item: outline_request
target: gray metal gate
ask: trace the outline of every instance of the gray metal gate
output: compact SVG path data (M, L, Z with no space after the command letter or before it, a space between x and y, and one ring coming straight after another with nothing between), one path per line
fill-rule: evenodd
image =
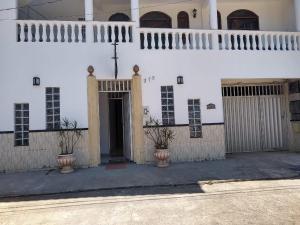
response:
M225 130L227 153L246 152L271 151L271 150L286 149L287 147L287 136L286 109L285 98L282 84L263 84L261 85L239 85L223 86L222 89L224 109Z

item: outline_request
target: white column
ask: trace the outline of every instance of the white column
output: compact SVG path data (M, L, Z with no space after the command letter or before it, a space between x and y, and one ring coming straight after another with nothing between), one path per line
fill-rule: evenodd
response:
M210 14L210 28L214 30L217 30L218 29L218 25L217 10L217 0L209 0Z
M300 32L300 0L294 0L295 17L296 30Z
M94 16L93 15L93 0L85 0L85 20L88 21L93 21L94 17L93 19Z
M18 1L16 0L0 0L0 20L14 20L18 19ZM8 10L5 10L6 9Z
M93 12L93 0L85 0L85 20L88 21L93 21L94 17ZM93 31L93 27L92 23L87 23L86 26L86 40L88 43L93 42L93 38L94 36Z
M210 16L210 26L211 30L218 30L218 26L217 11L217 0L209 0ZM212 35L212 48L216 50L219 46L218 37L218 35L215 31Z
M140 27L140 22L139 7L140 7L139 4L139 0L131 0L131 20L136 23L136 27Z

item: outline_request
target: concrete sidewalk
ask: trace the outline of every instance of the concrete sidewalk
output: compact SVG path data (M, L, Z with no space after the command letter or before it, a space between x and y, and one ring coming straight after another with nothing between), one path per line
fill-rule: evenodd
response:
M159 186L195 184L200 182L217 181L246 180L275 179L280 179L300 177L300 153L276 152L270 153L248 153L228 155L226 160L201 162L197 163L184 163L172 164L169 168L163 169L156 168L152 165L138 165L130 164L125 169L108 170L103 166L96 168L77 170L74 174L63 175L56 171L46 171L8 174L0 174L0 197L23 196L88 191L106 189Z

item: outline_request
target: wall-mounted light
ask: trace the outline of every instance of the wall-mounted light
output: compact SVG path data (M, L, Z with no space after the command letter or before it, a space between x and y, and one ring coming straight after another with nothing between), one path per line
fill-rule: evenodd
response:
M40 86L40 78L38 77L33 77L33 86Z
M193 14L193 18L196 18L197 16L197 12L198 12L196 8L194 8L192 12Z
M183 76L178 76L177 79L177 84L181 85L185 83L184 82Z

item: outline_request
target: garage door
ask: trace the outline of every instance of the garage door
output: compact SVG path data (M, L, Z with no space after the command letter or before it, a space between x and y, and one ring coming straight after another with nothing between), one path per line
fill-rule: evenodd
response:
M232 86L223 86L222 89L224 109L225 130L227 153L246 152L252 152L278 150L282 150L287 148L286 106L284 93L282 84L271 84L269 85L254 85Z

